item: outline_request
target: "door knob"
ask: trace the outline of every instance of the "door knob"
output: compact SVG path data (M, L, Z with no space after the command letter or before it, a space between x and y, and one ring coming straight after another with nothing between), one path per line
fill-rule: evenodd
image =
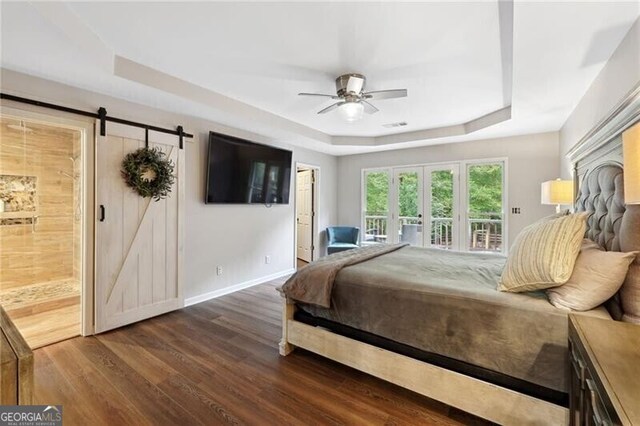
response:
M418 225L422 225L422 221L418 221L417 223Z
M418 214L417 218L418 216L418 218L422 218L422 214Z

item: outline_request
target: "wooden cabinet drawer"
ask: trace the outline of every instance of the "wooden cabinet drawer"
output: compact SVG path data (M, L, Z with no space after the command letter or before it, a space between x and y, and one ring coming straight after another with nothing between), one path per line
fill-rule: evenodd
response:
M611 398L619 398L618 394L612 388L608 375L603 373L603 366L606 365L609 369L626 367L620 363L628 359L619 357L624 351L608 346L597 346L599 357L594 356L594 345L584 337L585 329L591 333L599 331L598 336L604 335L597 327L621 327L613 321L586 318L578 318L585 328L578 330L574 323L577 319L573 318L569 325L569 330L570 396L570 426L611 426L637 424L627 418L627 410L617 411L615 407L621 408L619 400L614 404ZM598 344L603 341L610 345L610 339L601 339ZM625 331L637 332L632 328L625 327ZM625 422L620 419L620 413L624 414ZM634 378L628 377L629 382L634 382ZM614 351L616 362L612 361ZM606 390L611 389L611 394ZM631 400L635 399L632 394ZM607 354L612 356L607 358Z

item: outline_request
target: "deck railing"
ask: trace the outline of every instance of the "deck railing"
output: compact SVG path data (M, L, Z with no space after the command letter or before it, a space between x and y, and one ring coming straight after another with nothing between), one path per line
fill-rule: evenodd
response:
M502 251L502 219L494 219L500 214L486 214L490 218L472 218L468 220L469 232L469 238L467 250L476 251ZM365 227L362 240L365 244L384 243L388 241L388 221L386 215L366 215L364 219ZM451 249L453 244L453 218L431 218L431 227L430 240L432 246ZM418 228L421 218L409 216L400 216L398 228L399 241L413 242L411 239L415 232L411 233L413 225Z

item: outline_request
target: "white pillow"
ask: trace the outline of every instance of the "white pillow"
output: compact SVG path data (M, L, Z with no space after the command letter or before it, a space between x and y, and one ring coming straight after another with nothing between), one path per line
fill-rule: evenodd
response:
M602 251L597 244L589 240L585 239L583 243L572 274L569 280L564 285L546 290L550 300L555 307L581 311L590 310L604 303L618 291L623 283L630 265L635 259L639 252L631 252L627 253Z

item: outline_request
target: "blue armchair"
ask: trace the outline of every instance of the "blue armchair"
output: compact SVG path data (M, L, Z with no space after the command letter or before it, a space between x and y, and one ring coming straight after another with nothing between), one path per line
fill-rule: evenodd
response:
M341 226L337 227L329 227L326 229L328 241L328 246L327 250L329 255L335 253L352 249L359 247L358 242L359 228L355 227L344 227Z

